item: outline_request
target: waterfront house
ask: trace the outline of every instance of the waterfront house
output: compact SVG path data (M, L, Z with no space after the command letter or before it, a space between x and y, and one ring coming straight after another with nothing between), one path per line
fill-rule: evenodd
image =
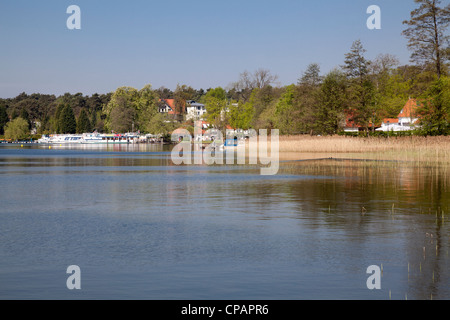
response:
M367 128L366 127L358 123L355 119L356 117L354 112L352 111L347 111L347 114L344 123L344 132L351 133L357 133L365 130ZM371 121L367 126L369 130L373 130L374 125ZM375 129L379 127L379 125L375 125Z
M414 130L417 125L419 120L417 112L418 104L417 100L413 99L409 99L398 115L397 119L384 119L381 127L376 131L386 131L384 132L392 131L396 132L397 131L409 131Z
M186 108L186 120L192 120L196 121L197 120L203 120L203 118L206 113L206 107L205 105L192 100L191 101L187 101Z
M183 101L183 105L179 108L178 109L175 103L175 99L160 99L160 102L158 107L158 111L161 113L172 115L174 119L181 122L186 111L186 105Z

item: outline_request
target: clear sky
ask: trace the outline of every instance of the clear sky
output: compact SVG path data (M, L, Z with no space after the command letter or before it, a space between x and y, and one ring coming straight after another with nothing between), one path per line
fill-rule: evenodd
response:
M140 0L44 0L40 1L0 0L0 98L14 97L22 92L56 94L81 92L86 95L110 92L121 86L131 86L139 89L149 83L155 88L163 86L174 90L177 84L185 84L196 88L225 87L239 78L240 73L264 68L279 76L280 85L295 83L309 63L319 63L323 74L344 63L344 53L348 53L353 42L359 38L367 51L366 58L372 59L381 53L388 53L396 56L403 65L409 63L410 53L406 46L408 41L400 34L405 27L401 22L410 18L410 11L416 7L413 0L252 0L170 0L166 1ZM81 8L81 30L69 30L65 24L70 15L66 13L67 7L74 4ZM371 4L381 7L381 30L369 30L365 24L369 16L366 11Z

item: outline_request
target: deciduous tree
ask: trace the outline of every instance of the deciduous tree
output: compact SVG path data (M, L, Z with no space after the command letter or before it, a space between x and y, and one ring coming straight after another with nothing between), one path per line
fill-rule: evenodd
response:
M25 139L29 135L28 122L24 119L23 119L19 117L6 124L4 133L6 139L16 140L20 140Z

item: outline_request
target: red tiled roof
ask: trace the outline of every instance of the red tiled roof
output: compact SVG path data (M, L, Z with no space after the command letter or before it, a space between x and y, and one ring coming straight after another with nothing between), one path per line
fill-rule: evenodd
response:
M391 124L400 122L399 121L399 119L395 118L387 118L383 120L383 124L384 122L385 124L389 122Z
M355 122L354 119L355 118L354 111L350 110L347 111L345 127L348 128L363 128L363 126ZM373 127L373 123L371 121L368 125L369 128Z
M414 99L409 99L408 101L401 111L398 116L398 118L412 118L416 117L415 112L416 114L417 106L417 101Z
M167 113L172 115L176 113L175 100L176 99L160 99L160 101L164 101L170 108L171 110ZM186 112L185 111L185 102L182 107L182 113ZM177 113L179 113L178 111Z

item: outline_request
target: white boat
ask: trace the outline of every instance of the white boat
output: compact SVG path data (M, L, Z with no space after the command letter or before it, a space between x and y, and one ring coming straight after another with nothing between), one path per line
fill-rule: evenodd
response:
M134 143L136 137L128 134L108 134L91 133L87 134L83 134L83 138L81 141L82 144L127 144Z
M101 134L94 132L95 133L73 134L63 134L43 135L39 140L38 138L37 143L54 144L128 144L135 143L139 141L139 135L134 134L130 133L124 134Z
M49 135L42 135L40 139L36 140L37 143L49 143L50 139Z
M242 139L233 138L229 139L226 139L224 143L219 146L219 150L222 151L223 151L227 149L235 149L239 147L244 147L245 145L245 139Z
M83 144L102 144L107 142L101 134L93 133L91 134L84 134L83 136L83 140L80 142Z
M64 134L55 134L53 135L43 135L39 140L38 138L37 143L54 144L77 144L81 143L83 137L82 135Z

